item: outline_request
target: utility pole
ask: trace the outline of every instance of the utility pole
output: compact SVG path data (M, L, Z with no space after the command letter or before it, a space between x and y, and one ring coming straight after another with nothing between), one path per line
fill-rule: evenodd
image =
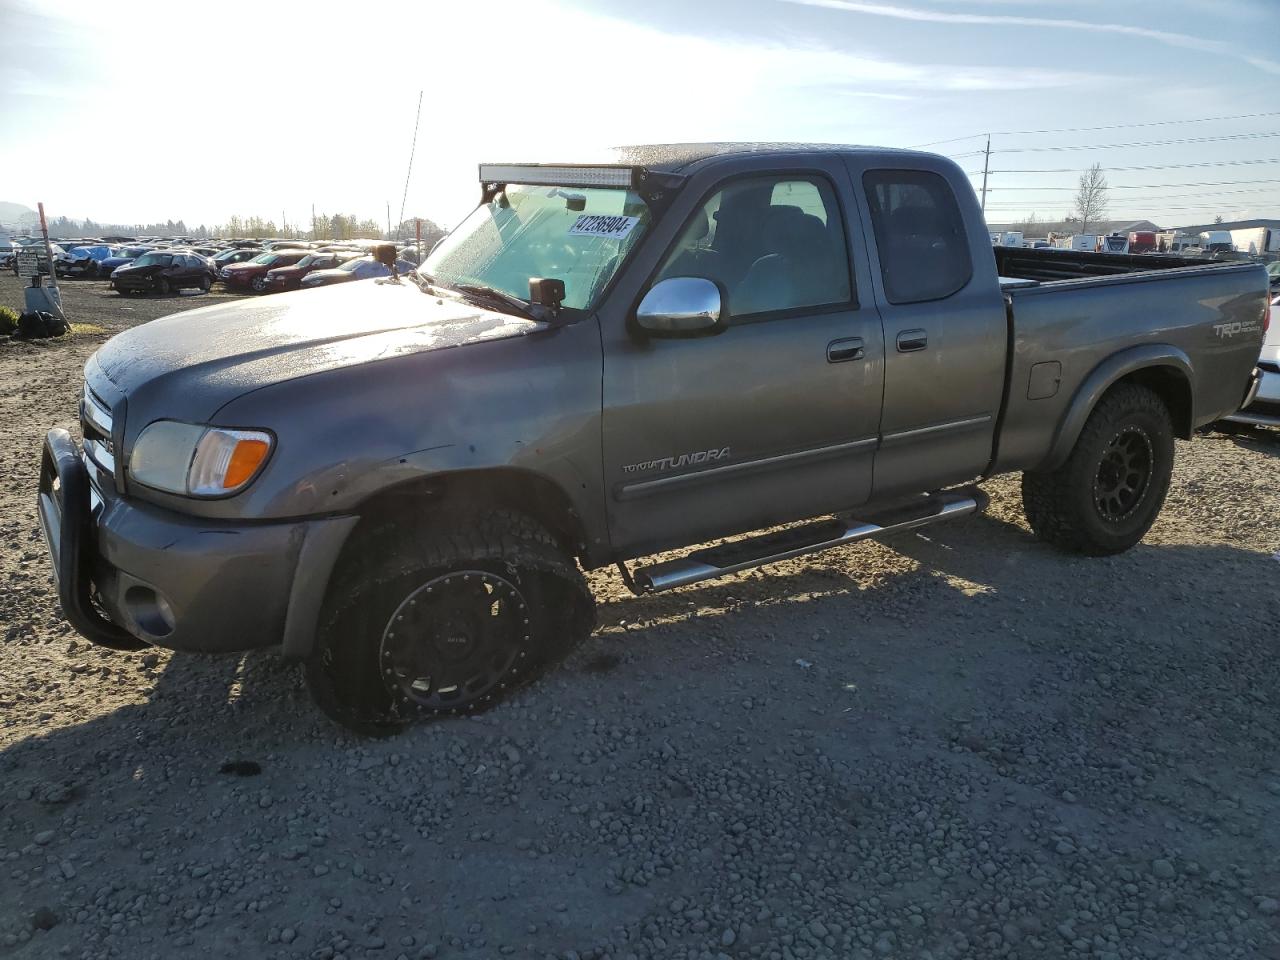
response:
M56 264L52 252L49 237L47 223L43 202L38 202L38 211L44 246L49 267L49 278L53 287L54 295L50 302L56 307L56 314L66 322L66 316L63 310L60 298L60 291L57 280ZM37 265L33 286L42 286L43 282Z
M317 239L315 225L315 217L314 202L311 205L311 235L310 239L314 240Z
M390 212L390 205L389 200L386 203L387 231L387 239L392 239Z
M984 154L984 163L983 178L981 194L981 208L985 216L985 205L988 188L987 186L989 171L989 162L991 149L991 136L988 132Z

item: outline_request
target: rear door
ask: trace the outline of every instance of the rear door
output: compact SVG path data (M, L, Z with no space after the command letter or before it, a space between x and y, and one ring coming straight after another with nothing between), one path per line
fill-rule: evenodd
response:
M901 167L886 168L856 157L849 160L866 214L877 304L884 328L886 354L881 443L875 466L874 492L877 497L936 488L976 477L985 471L990 461L1006 375L1007 319L994 266L994 258L972 190L957 196L941 162L923 158Z
M807 157L805 165L781 171L776 157L769 162L739 163L732 178L716 178L709 169L686 186L624 279L637 278L601 315L604 350L603 450L611 539L616 550L628 556L858 505L870 492L883 385L883 342L880 319L868 290L857 247L861 233L847 175L838 161ZM629 330L628 317L648 287L664 278L702 276L718 284L728 326L718 335L670 340Z

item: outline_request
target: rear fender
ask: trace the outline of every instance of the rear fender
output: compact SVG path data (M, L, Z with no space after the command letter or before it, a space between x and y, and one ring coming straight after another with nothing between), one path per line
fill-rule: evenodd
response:
M1056 469L1067 460L1089 416L1107 390L1123 379L1143 370L1168 369L1171 375L1181 380L1189 394L1195 381L1191 361L1184 351L1172 344L1144 344L1119 351L1097 365L1078 388L1057 429L1049 454L1039 469ZM1180 435L1187 436L1191 426L1179 422L1176 410L1175 415L1175 429Z

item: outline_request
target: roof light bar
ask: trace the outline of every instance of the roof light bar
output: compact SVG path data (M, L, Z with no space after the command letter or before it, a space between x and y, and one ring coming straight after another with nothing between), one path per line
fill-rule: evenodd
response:
M584 166L524 164L480 164L479 169L479 178L482 183L515 183L520 184L577 187L633 187L637 179L637 169L627 166Z

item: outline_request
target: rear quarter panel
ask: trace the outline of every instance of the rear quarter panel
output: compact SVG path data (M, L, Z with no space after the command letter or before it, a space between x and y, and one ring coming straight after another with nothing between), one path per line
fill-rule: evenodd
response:
M1043 467L1070 409L1096 369L1123 351L1148 346L1134 355L1170 354L1174 366L1187 366L1192 388L1192 426L1200 426L1237 410L1262 341L1262 318L1266 303L1266 272L1256 264L1181 268L1176 270L1064 281L1008 290L1013 310L1013 351L1010 364L1010 392L993 473ZM1061 363L1060 381L1053 395L1033 400L1027 396L1036 364ZM1037 385L1043 385L1045 368L1038 370Z

